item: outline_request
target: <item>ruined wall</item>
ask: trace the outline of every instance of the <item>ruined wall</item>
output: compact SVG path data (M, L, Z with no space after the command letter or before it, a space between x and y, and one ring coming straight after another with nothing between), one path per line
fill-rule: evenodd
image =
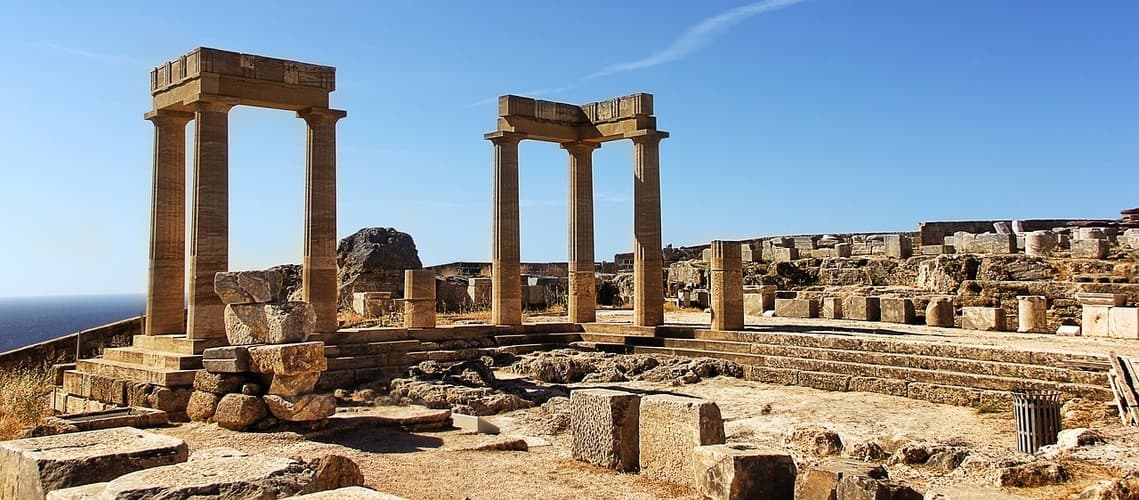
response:
M82 359L96 356L106 347L130 345L133 336L143 334L144 315L123 320L5 352L0 354L0 370L11 370L21 366L37 367L49 364L74 362L77 351Z
M957 231L978 234L989 232L994 232L994 223L1003 222L1011 226L1012 220L1004 219L1002 220L946 221L931 221L918 223L918 237L917 241L919 245L939 245L944 243L944 237L953 235ZM1101 223L1117 222L1115 220L1101 219L1028 219L1022 221L1024 231L1049 230L1053 228L1066 226L1072 222L1087 221Z

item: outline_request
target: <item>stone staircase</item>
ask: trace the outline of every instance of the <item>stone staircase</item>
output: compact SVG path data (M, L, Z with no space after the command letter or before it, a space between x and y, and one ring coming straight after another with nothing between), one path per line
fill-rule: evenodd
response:
M747 379L769 383L804 386L835 391L866 391L963 406L990 404L1005 406L1011 401L1010 391L1023 388L1060 390L1064 399L1077 397L1100 401L1112 400L1106 372L1077 369L1079 365L1095 365L1107 360L1105 356L1037 351L846 334L840 333L788 333L765 328L742 331L715 331L692 327L639 328L626 325L586 324L579 347L627 353L654 353L693 357L704 356L731 360L745 365Z

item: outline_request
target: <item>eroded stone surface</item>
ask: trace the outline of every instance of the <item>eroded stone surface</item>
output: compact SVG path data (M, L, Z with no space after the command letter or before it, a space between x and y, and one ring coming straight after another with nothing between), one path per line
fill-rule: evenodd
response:
M148 468L174 464L188 460L188 448L184 440L127 427L116 428L0 442L0 498L43 498L48 491L110 480L121 475Z
M579 389L570 393L570 431L572 442L571 449L574 459L608 468L624 471L636 470L639 463L639 426L640 396L629 392L601 389Z
M272 270L258 271L223 272L215 274L214 288L224 304L265 303L283 300L281 296L283 288L284 276L280 271Z
M364 500L406 500L406 498L376 491L362 486L353 486L291 497L297 500L341 500L345 499Z
M732 500L757 499L793 499L797 469L791 456L778 450L770 449L739 449L726 445L696 446L694 453L696 489L706 498Z
M218 403L213 418L218 425L224 428L237 431L242 431L247 429L252 425L266 417L268 413L266 405L260 397L241 394L226 394Z
M693 451L696 446L724 444L725 436L720 410L714 402L696 398L668 395L651 395L642 398L640 406L639 460L642 474L682 484L692 485L694 481Z
M824 500L836 498L840 481L845 478L856 477L861 477L873 480L888 478L886 469L879 465L849 459L837 458L827 459L812 467L808 468L796 488L795 498Z
M211 392L201 391L195 391L191 396L186 409L187 415L191 421L202 422L207 422L211 420L215 413L222 396Z
M312 372L306 372L289 375L278 374L268 375L267 377L269 381L267 393L272 395L287 396L296 396L311 392L315 386L321 374L320 370Z
M310 421L323 419L335 414L336 408L335 398L331 395L319 394L308 394L303 396L292 398L276 395L268 395L263 398L270 412L276 417L285 421Z
M327 360L324 354L324 342L304 342L287 344L255 346L249 348L250 366L251 371L255 373L282 375L291 375L303 373L318 372L327 369Z
M311 335L315 327L316 316L312 306L304 302L281 302L265 304L230 304L225 306L224 317L226 336L231 345L269 344L279 344L303 342Z

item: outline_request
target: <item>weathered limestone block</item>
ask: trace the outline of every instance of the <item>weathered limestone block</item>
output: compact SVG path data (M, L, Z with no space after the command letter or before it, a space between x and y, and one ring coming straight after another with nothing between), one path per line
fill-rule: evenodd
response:
M774 310L777 286L773 285L761 285L759 286L750 286L744 288L744 302L745 314L759 316L765 311L770 310Z
M1003 309L998 307L963 307L961 328L966 329L989 331L1006 331L1005 313Z
M190 398L186 410L187 416L191 421L200 422L207 422L211 420L215 413L222 396L211 392L199 391L195 391Z
M694 447L699 446L724 443L725 437L722 418L718 407L714 402L701 399L669 395L652 395L643 397L640 403L639 461L642 474L690 486L694 483L695 471L693 459Z
M1081 324L1082 332L1082 336L1095 337L1106 337L1110 336L1110 316L1111 306L1083 304L1082 309L1082 319Z
M1114 293L1099 293L1081 292L1074 295L1081 305L1091 305L1112 306L1116 307L1123 306L1127 295Z
M975 235L972 241L972 253L987 254L1005 254L1016 253L1016 238L1015 234L1008 233L1004 234L998 233L985 233Z
M1107 257L1110 246L1110 242L1105 239L1083 239L1071 242L1070 250L1072 258L1099 259L1103 259Z
M843 307L843 314L846 319L866 321L879 321L881 317L880 302L880 297L854 296L849 296L844 298Z
M930 326L945 327L953 327L954 323L955 313L952 298L948 297L932 297L929 302L926 309L926 325Z
M111 480L115 477L142 469L173 464L187 460L188 448L183 439L147 432L129 427L63 434L0 442L0 499L26 499L43 498L49 491Z
M870 478L872 477L851 475L843 478L839 481L836 490L836 498L846 500L874 500L879 499L902 500L923 500L923 494L906 485L893 481Z
M835 256L841 258L848 258L852 256L852 245L849 243L842 242L844 243L838 243L834 245Z
M1139 339L1139 308L1129 307L1112 307L1109 312L1109 335L1116 338L1135 339Z
M1018 327L1017 331L1023 333L1050 333L1047 320L1047 299L1043 296L1018 296Z
M887 234L885 238L886 255L889 257L900 258L908 258L912 256L912 241L908 236L899 234Z
M203 368L207 371L213 373L242 373L250 371L247 347L239 345L237 346L228 346L206 349L203 351L202 358Z
M909 298L887 297L880 298L881 317L881 321L885 322L906 324L913 323L916 316L913 300Z
M301 342L307 339L315 327L315 312L310 304L303 302L281 302L266 304L230 304L225 307L224 317L226 336L231 345L274 344Z
M1062 325L1057 328L1055 333L1059 336L1082 336L1082 330L1079 325Z
M769 449L739 449L726 445L696 446L694 453L696 472L696 489L705 498L719 500L773 499L793 499L797 469L791 456L779 450Z
M282 295L284 288L284 275L281 271L273 270L259 271L221 272L215 274L214 289L224 304L244 304L277 302L285 299Z
M570 392L570 433L572 441L571 449L574 459L600 466L621 471L635 471L639 464L639 427L640 395L621 391L602 389L581 389Z
M309 394L295 398L288 398L277 395L268 395L263 398L270 412L280 420L297 422L319 420L332 416L336 411L336 404L334 396L323 394Z
M287 375L283 374L274 374L266 376L269 382L268 385L267 393L271 395L288 396L297 396L311 392L314 388L321 375L322 371L314 371Z
M382 317L393 310L393 303L392 292L355 292L352 296L352 309L359 314L367 318L375 318Z
M223 394L239 392L243 384L247 383L247 378L243 375L224 373L212 373L204 370L200 370L195 373L193 386L196 391L210 392L216 394Z
M405 326L409 328L433 328L436 324L436 281L434 271L427 269L405 270L405 285L404 316ZM544 295L541 302L544 302Z
M268 409L260 397L241 394L226 394L217 404L213 419L220 427L236 431L243 431L264 418L268 415Z
M250 361L251 372L280 375L290 375L323 371L327 369L327 360L324 354L324 342L304 342L288 344L252 346L248 349Z
M843 319L843 312L842 308L843 300L841 297L825 297L822 299L821 314L822 318L837 319Z
M783 299L777 298L775 301L775 315L779 317L806 318L814 318L818 317L819 309L819 301L816 299Z
M799 259L799 249L795 248L772 247L770 253L770 260L773 262L787 262ZM767 255L767 250L763 253Z
M833 500L838 498L837 493L840 481L846 478L859 477L873 479L887 479L887 470L880 465L842 458L831 458L822 461L818 465L808 468L796 489L795 498L803 500Z
M1025 235L1025 254L1029 256L1048 256L1058 247L1058 239L1056 234L1051 231L1042 230L1040 231L1034 231L1030 232Z

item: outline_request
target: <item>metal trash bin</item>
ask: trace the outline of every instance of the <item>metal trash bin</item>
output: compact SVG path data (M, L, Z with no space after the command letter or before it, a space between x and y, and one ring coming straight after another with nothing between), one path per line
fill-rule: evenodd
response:
M1028 389L1013 391L1013 406L1016 423L1018 451L1025 453L1035 453L1040 447L1056 443L1058 434L1061 429L1061 404L1059 391Z

